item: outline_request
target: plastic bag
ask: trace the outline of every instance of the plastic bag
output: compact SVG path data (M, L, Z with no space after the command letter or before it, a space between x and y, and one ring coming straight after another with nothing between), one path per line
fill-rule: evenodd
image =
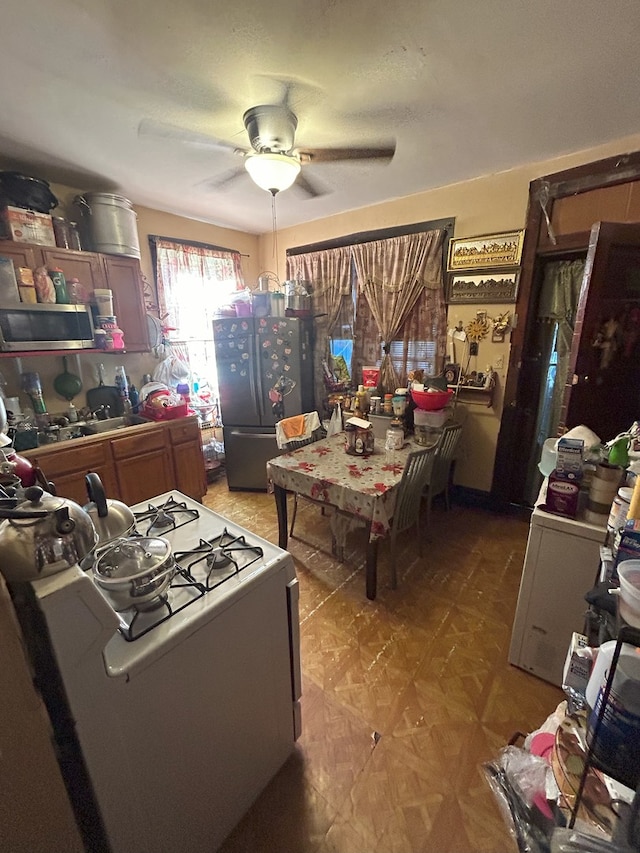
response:
M327 431L327 437L343 432L341 405L337 403L330 419Z
M501 751L499 757L493 761L485 763L482 767L485 777L495 796L505 821L517 843L520 853L548 853L550 837L555 825L544 817L533 803L536 796L544 796L547 772L552 772L545 761L515 746L508 746Z

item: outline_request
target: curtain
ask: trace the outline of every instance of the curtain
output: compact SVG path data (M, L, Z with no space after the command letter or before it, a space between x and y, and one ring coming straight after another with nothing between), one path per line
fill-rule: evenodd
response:
M243 288L240 253L170 241L156 238L156 274L159 310L163 327L169 331L169 342L167 354L188 366L193 391L197 393L206 410L211 411L209 404L212 392L217 397L217 375L212 330L212 322L222 304L228 303L231 293ZM157 367L156 373L171 362L166 361Z
M383 345L380 384L389 393L398 386L398 377L389 355L392 342L398 337L421 299L423 312L429 315L431 327L437 330L437 348L444 353L446 342L446 309L443 290L442 247L445 231L437 230L354 245L352 249L359 291L365 298ZM357 321L360 330L360 316Z
M313 287L312 300L313 312L316 316L314 334L314 384L315 398L318 404L326 394L324 382L323 361L330 362L330 348L332 334L345 312L345 302L352 300L351 265L352 246L328 250L308 253L287 257L287 279L310 281Z
M158 287L158 299L161 316L167 326L177 329L179 337L207 338L211 336L210 312L206 310L208 304L215 302L215 294L211 293L216 284L235 280L237 290L244 287L241 265L241 256L237 253L157 239L156 244L156 275ZM194 303L200 305L204 310L194 313ZM188 289L184 283L188 280Z

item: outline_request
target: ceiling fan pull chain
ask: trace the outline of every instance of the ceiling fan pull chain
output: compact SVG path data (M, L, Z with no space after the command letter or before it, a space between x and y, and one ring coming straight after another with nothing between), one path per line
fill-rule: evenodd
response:
M277 228L276 205L276 193L272 193L271 197L272 211L272 223L273 245L273 253L275 262L276 276L279 282L278 244L277 239Z

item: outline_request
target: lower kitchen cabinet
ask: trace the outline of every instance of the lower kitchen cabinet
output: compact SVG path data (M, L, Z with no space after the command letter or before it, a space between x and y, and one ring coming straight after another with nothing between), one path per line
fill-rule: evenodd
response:
M199 425L194 418L170 422L167 426L171 447L175 476L175 486L183 493L200 500L207 490L206 473Z
M39 465L46 479L54 483L57 494L75 501L81 505L86 504L89 500L86 486L85 475L91 471L98 474L104 486L105 492L108 496L115 496L117 489L117 482L115 470L108 442L96 441L79 447L75 443L67 442L58 446L51 445L28 451L23 451L22 454Z
M201 502L207 487L198 420L193 417L169 422L151 423L25 451L23 455L39 465L47 479L54 483L58 494L84 504L88 500L84 475L90 471L97 472L103 483L106 495L131 505L174 489L178 490Z
M111 445L118 481L120 500L130 505L137 503L148 497L168 491L174 486L173 475L166 430L161 426L125 437L111 440Z

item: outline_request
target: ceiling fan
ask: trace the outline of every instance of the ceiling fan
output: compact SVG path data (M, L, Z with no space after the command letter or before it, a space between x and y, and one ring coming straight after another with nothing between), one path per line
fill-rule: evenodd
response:
M273 195L288 188L297 180L297 185L311 196L317 196L324 193L301 174L301 168L306 164L316 164L352 160L391 160L395 152L395 142L377 147L296 148L295 135L298 123L297 117L286 103L276 104L264 104L250 108L243 114L243 122L249 138L251 148L244 148L200 133L196 133L152 120L141 120L138 130L139 134L177 138L184 142L203 147L229 150L244 157L246 170L257 185ZM214 188L226 184L243 174L244 169L240 168L216 181L206 182Z

